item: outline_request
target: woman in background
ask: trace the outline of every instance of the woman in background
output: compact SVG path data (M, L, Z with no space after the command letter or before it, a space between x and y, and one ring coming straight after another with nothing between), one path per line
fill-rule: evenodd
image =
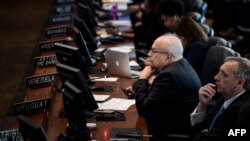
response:
M174 32L180 37L184 48L184 52L183 55L195 70L200 77L201 75L202 69L207 51L208 49L207 40L208 42L208 37L207 35L197 22L195 22L192 18L185 16L183 16L176 24L174 27Z

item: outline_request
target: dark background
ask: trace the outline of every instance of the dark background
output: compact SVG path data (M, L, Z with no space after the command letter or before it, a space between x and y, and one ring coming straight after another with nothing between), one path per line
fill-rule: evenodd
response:
M8 129L9 124L7 123L15 118L13 115L13 109L9 106L14 103L23 99L25 92L25 83L24 78L28 75L34 73L29 69L34 67L30 61L36 54L34 50L37 48L37 43L41 38L45 26L53 5L53 0L5 0L0 2L0 130Z

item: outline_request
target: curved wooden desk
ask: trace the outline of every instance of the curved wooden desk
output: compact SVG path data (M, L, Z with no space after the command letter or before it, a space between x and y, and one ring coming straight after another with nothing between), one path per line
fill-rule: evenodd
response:
M29 116L27 116L36 122L41 124L45 127L46 131L49 141L55 141L59 134L65 132L67 122L66 118L60 118L59 115L63 107L63 103L62 96L61 92L57 91L56 85L51 85L51 86L34 89L28 88L24 101L37 99L41 98L45 98L51 96L52 98L52 104L50 109L41 114L37 114ZM109 132L111 128L138 128L142 130L144 134L147 134L147 130L144 118L139 117L136 110L136 106L132 105L128 110L124 112L125 114L126 121L118 121L96 122L95 118L87 119L87 122L93 122L97 124L96 129L91 132L91 139L105 141L109 140ZM113 92L93 92L96 94L110 94L109 99L114 98L127 98L125 94L122 93L121 87L125 88L131 85L133 79L125 78L126 77L113 76L119 78L116 83L102 82L96 82L95 86L96 85L108 85L113 87ZM41 68L37 67L33 75L38 75L57 72L55 65L50 67ZM54 50L53 52L41 53L39 55L49 55L54 54ZM97 67L102 67L102 62L97 62ZM18 128L16 121L12 128ZM102 74L110 76L112 75L106 74ZM146 137L145 140L149 140Z

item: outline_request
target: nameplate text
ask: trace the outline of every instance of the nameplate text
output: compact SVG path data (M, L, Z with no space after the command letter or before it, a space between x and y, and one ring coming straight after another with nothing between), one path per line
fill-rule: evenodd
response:
M30 87L41 86L46 86L51 84L55 82L58 78L58 73L49 73L51 74L47 74L36 76L34 76L26 77L25 83L26 81L26 87Z
M54 65L57 63L58 63L58 61L56 55L53 55L49 56L41 56L33 58L35 59L35 65L39 67L44 67Z
M0 131L0 141L24 141L24 140L21 134L18 129L14 129L10 130L6 130Z
M72 16L70 15L65 15L61 16L52 16L51 19L51 23L54 24L58 24L70 22L72 20Z
M30 113L37 112L44 110L49 109L51 105L51 98L44 98L46 99L41 99L35 100L24 102L14 104L14 112L16 115L19 114L26 114Z
M66 39L62 39L60 40L56 40L48 41L40 42L38 43L39 51L43 51L50 50L54 49L54 43L58 42L56 43L62 43L62 44L66 42Z
M62 5L55 7L55 14L60 14L71 13L75 10L74 9L73 5L67 4L69 5Z
M45 31L46 36L49 37L54 35L67 34L69 31L69 27L67 26L56 26L58 27L54 27L46 28Z
M75 1L73 0L56 0L57 4L62 4L73 3Z

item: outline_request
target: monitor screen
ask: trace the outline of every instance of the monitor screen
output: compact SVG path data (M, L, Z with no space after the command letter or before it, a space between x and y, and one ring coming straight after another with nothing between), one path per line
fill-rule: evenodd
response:
M77 45L82 55L82 57L83 55L85 59L86 57L85 62L85 64L89 66L93 66L94 64L94 63L91 58L91 55L88 48L86 43L81 32L82 31L77 30L79 29L75 27L73 27L74 37Z
M78 28L81 32L83 36L83 37L86 41L86 42L91 54L98 48L98 42L93 35L87 26L84 20L81 20L79 17L75 16L73 18L73 22L74 26Z
M90 115L88 116L91 116L92 112L98 108L97 102L95 100L92 93L89 88L87 84L87 82L81 71L79 69L71 67L64 64L58 63L56 65L60 80L61 80L63 84L65 81L69 81L70 82L82 91L85 102L86 110L86 112L91 112L89 113Z
M47 136L46 138L46 134L42 126L39 125L33 122L29 119L23 115L19 115L16 117L18 122L19 122L19 130L23 137L24 141L48 141Z
M62 92L63 96L64 111L67 119L68 121L68 130L69 130L66 135L69 138L75 140L80 140L87 141L89 136L88 130L86 125L85 106L85 102L82 91L72 84L70 82L66 81L63 86Z

